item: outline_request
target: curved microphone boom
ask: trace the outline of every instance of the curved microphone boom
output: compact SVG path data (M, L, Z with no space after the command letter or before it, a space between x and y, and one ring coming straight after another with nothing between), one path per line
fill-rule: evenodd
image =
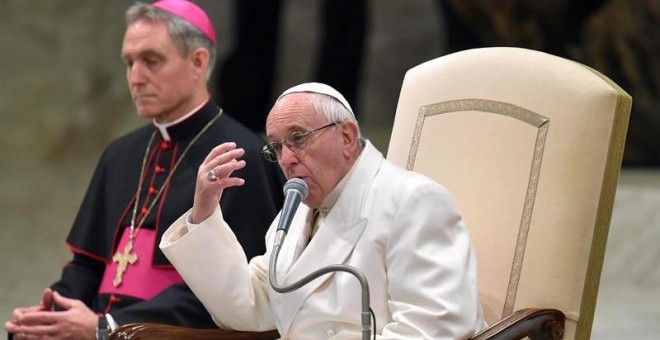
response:
M277 261L283 242L299 204L305 199L308 193L308 189L306 183L302 180L298 178L292 178L285 183L283 190L285 195L285 199L282 210L275 237L274 244L269 264L269 281L271 286L276 292L285 293L295 290L303 286L322 275L339 271L351 274L357 278L362 289L362 311L361 315L362 331L362 340L368 340L371 333L370 312L370 300L368 283L365 275L356 268L351 266L338 264L325 266L311 273L299 280L289 285L282 286L278 282L276 274Z

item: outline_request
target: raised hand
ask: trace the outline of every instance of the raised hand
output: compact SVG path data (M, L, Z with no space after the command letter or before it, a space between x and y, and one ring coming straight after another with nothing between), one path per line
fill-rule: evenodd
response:
M236 143L230 142L221 144L212 150L200 166L198 172L193 206L191 219L193 223L200 223L210 216L217 207L219 201L225 188L243 185L245 181L241 178L231 176L233 172L246 166L245 160L237 160L244 154L244 150L236 147Z

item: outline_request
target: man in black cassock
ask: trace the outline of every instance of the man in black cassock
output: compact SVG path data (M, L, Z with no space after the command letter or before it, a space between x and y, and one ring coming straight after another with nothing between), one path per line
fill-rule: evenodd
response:
M194 187L198 173L198 167L214 147L225 142L233 142L245 151L243 158L249 165L235 173L246 181L240 190L229 190L222 194L221 208L246 252L248 259L265 251L264 233L281 207L283 177L278 168L260 156L263 140L220 109L210 97L207 84L215 60L216 38L212 23L202 9L191 2L180 0L162 0L151 5L137 4L127 10L127 25L121 55L125 64L129 89L139 116L153 120L151 124L144 126L112 142L102 155L67 240L74 259L64 267L61 279L45 290L40 305L15 309L11 320L5 323L6 330L16 338L47 335L59 338L91 339L104 337L116 326L134 322L154 322L195 327L216 327L207 312L157 246L165 229L193 205Z

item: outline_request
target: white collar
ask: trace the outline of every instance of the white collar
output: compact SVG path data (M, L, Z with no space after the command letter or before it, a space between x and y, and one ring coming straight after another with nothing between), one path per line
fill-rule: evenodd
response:
M164 141L171 141L171 138L167 130L170 127L180 123L188 118L198 111L202 107L207 104L210 99L209 98L198 106L193 109L181 117L171 122L163 123L158 123L154 118L153 124L159 131Z

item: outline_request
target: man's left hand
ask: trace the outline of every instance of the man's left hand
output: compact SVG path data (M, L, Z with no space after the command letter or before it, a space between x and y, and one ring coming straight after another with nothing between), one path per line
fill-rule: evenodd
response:
M95 331L98 321L98 316L81 301L64 297L54 291L53 296L53 303L60 307L63 311L36 311L22 315L13 322L9 322L5 325L8 331L14 334L14 339L29 339L36 338L59 339L96 339Z

